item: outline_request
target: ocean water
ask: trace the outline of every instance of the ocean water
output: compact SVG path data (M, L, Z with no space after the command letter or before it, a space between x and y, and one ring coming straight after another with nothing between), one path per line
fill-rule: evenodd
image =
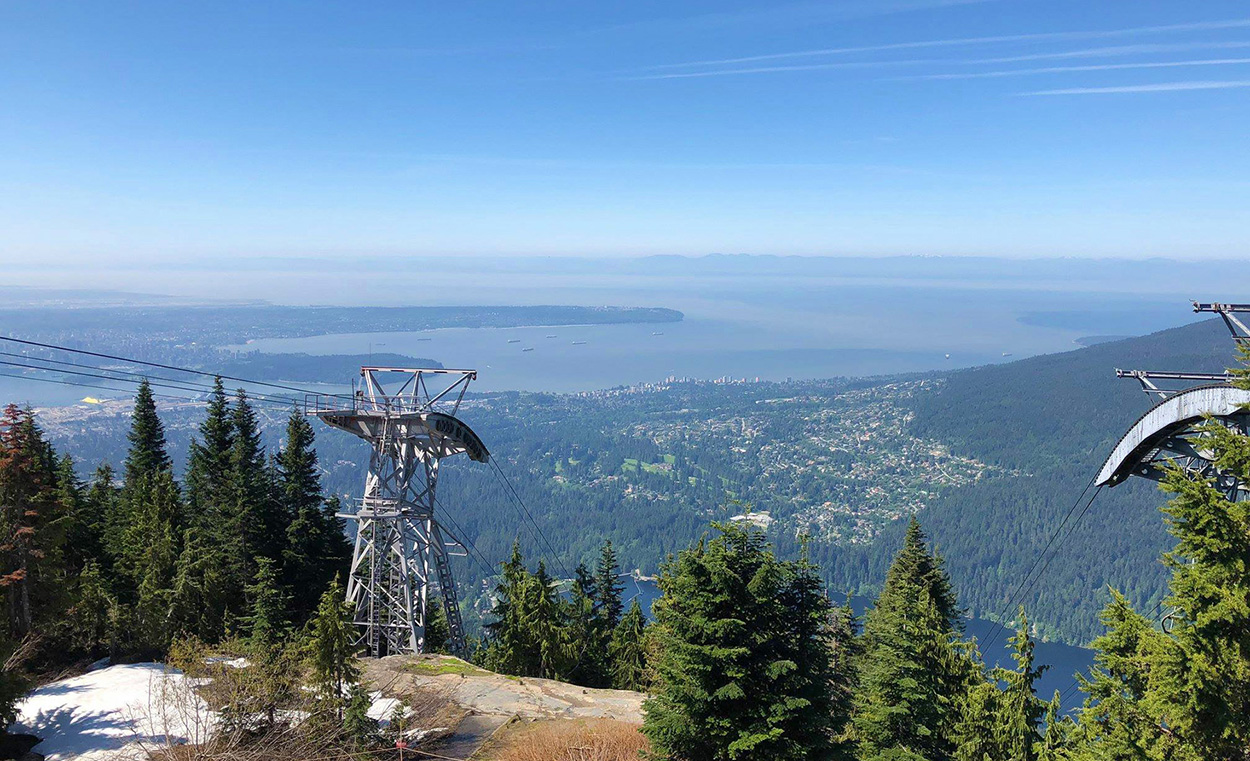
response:
M506 289L496 274L473 278L473 288L458 299L462 303L556 303L671 307L686 314L681 323L438 330L419 332L359 333L256 340L227 347L235 350L323 354L383 351L432 358L448 366L479 370L478 390L582 391L660 381L670 377L782 380L877 375L967 367L1075 349L1083 337L1142 334L1195 319L1183 297L1019 287L988 288L944 281L921 282L882 280L848 283L845 279L741 276L645 278L606 275L592 282L557 278L547 284L518 275Z

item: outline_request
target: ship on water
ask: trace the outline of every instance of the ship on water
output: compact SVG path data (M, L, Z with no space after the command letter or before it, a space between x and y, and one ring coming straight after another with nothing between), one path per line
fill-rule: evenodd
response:
M584 341L574 341L573 340L572 345L584 345L588 342Z
M521 339L509 339L508 338L507 343L511 344L514 343L520 343Z
M523 352L530 352L534 350L533 347L527 347L522 349Z

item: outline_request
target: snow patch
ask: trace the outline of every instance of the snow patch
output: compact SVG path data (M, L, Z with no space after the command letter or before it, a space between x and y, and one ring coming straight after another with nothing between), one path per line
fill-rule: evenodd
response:
M33 750L45 755L47 761L123 759L143 758L142 748L146 746L203 742L212 730L212 715L205 704L190 690L182 673L159 663L140 663L111 666L39 687L18 705L18 717L11 731L30 733L43 739Z

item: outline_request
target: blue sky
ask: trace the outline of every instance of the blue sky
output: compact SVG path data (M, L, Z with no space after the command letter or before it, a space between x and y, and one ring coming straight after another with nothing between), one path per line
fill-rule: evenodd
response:
M1244 257L1250 220L1250 4L1041 0L892 0L780 3L612 3L0 2L0 262L228 260L234 257L381 254L631 255L730 252L817 255L926 255Z

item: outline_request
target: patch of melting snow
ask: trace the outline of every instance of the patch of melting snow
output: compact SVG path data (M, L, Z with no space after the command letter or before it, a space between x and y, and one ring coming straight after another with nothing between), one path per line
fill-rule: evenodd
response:
M215 720L206 705L190 690L182 673L159 663L140 663L104 667L79 676L54 682L36 689L18 705L18 716L12 731L30 733L43 739L33 750L46 756L47 761L122 759L142 759L144 746L200 742L208 738Z

